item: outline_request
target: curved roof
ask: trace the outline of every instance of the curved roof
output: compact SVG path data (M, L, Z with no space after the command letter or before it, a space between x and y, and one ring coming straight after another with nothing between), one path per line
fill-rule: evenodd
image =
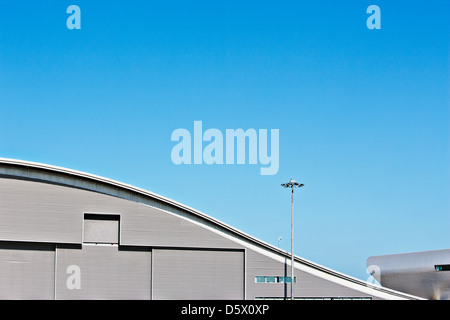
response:
M165 210L184 218L194 221L238 240L248 246L262 250L274 257L290 258L290 253L251 236L202 212L168 198L137 187L92 174L56 166L33 162L6 158L0 158L0 176L38 181L82 189L97 192L148 205ZM381 297L404 299L420 299L417 297L378 286L349 276L317 264L303 258L294 256L295 267L301 269L303 265L308 268L308 272L314 271L331 276L338 282L348 282L359 287L359 290L363 289L371 291L370 294L377 294Z

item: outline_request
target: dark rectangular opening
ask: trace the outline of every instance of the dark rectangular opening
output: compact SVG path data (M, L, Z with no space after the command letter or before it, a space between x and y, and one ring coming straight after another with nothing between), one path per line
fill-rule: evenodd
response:
M85 213L84 215L84 219L87 220L103 220L114 221L118 221L120 220L120 216L116 214L99 214Z
M445 264L447 265L435 265L435 270L439 272L440 271L450 271L450 264Z

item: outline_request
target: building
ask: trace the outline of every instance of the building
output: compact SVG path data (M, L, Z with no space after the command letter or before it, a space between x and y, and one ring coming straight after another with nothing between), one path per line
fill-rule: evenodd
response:
M0 299L202 299L282 299L290 296L290 257L289 253L252 237L203 213L166 198L132 186L89 174L48 165L9 159L0 159ZM416 299L414 296L361 281L299 257L295 257L295 298L307 299Z
M396 254L376 256L369 257L366 263L368 268L373 272L372 276L383 286L404 292L427 299L440 300L450 300L450 249L444 249L442 250L437 250Z

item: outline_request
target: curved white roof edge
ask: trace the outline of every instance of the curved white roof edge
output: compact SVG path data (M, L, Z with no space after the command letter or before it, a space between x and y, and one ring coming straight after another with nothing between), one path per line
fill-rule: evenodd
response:
M290 257L290 253L275 246L252 236L210 216L202 212L173 200L154 193L150 191L143 189L124 183L107 178L84 172L57 166L23 160L0 157L0 164L7 164L25 167L30 167L38 169L44 169L58 173L63 173L108 184L117 187L141 194L148 197L155 198L166 203L182 209L192 214L196 215L240 236L255 244L255 243L285 256ZM320 271L339 278L385 294L397 296L400 299L415 299L422 300L423 298L375 285L342 273L308 260L304 258L294 255L295 264L301 263Z

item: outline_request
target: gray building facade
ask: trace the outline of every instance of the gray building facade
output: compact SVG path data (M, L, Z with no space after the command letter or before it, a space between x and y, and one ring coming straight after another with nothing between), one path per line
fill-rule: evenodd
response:
M384 255L369 257L366 262L368 269L371 270L373 277L384 287L386 287L427 299L438 300L450 300L450 249L443 249L439 250L435 250Z
M290 296L290 254L244 233L205 214L159 195L125 184L89 174L59 167L11 159L0 159L0 299L170 299L235 299L283 299ZM295 257L294 294L299 299L416 299L410 295L361 281L299 257Z

